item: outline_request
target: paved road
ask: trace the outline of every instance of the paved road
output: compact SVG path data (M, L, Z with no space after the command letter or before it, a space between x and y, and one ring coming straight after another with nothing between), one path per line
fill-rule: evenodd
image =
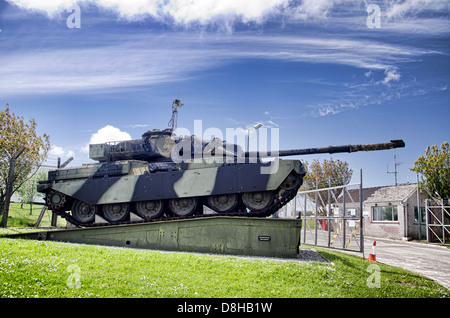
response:
M369 257L374 240L376 240L376 260L379 262L403 268L410 271L432 279L449 289L450 289L450 249L443 247L411 242L406 242L393 240L369 238L365 237L365 257Z
M422 243L408 242L397 240L382 239L370 237L365 237L364 244L364 257L368 258L372 248L374 240L376 240L376 260L379 262L399 267L424 276L434 280L450 290L450 249L440 246ZM327 246L328 234L326 231L318 231L317 235L318 243L318 247ZM312 230L305 235L307 240L306 244L314 245L314 236ZM350 248L354 250L359 250L359 245L356 245L356 239L353 239L351 243ZM333 246L337 248L342 246L340 237L335 242ZM304 235L302 231L302 243L304 243ZM361 252L355 254L362 256ZM348 252L354 254L353 252Z

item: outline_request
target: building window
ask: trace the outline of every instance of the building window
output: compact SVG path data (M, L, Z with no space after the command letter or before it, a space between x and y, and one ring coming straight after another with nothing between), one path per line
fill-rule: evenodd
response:
M425 207L420 207L421 215L421 224L425 224L426 222L426 218ZM418 219L419 219L418 215L418 211L417 206L414 206L414 223L418 223Z
M398 221L398 211L397 206L374 206L372 210L372 221L377 222L389 222Z

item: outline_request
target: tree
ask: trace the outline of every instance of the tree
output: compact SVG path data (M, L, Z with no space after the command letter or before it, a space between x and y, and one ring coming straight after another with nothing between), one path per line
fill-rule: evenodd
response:
M441 199L450 199L450 147L448 141L441 144L440 148L436 145L426 147L425 155L422 155L416 160L415 165L411 170L417 172L420 176L419 187L426 190L431 196L436 196Z
M37 125L35 120L31 119L28 123L25 123L23 117L17 116L7 108L0 112L0 209L3 216L1 226L6 228L8 214L9 198L19 187L35 173L40 165L45 159L50 148L49 136L45 132L42 136L38 136L36 132ZM9 193L6 192L10 189Z
M350 182L353 172L346 161L328 159L324 159L323 164L316 158L310 165L308 162L304 162L307 173L304 179L303 189L307 188L309 190L321 189L331 187L336 187L346 185ZM316 204L318 205L318 214L323 216L327 214L327 207L329 203L328 196L324 196L322 195ZM332 191L332 195L337 199L341 194L344 188L339 188ZM315 201L315 193L308 193L311 200Z
M37 187L38 181L45 180L47 179L47 172L40 170L32 176L21 185L21 187L17 189L17 193L20 197L20 200L23 206L24 203L30 205L30 216L32 211L32 205L36 198L43 197L42 193L37 192Z

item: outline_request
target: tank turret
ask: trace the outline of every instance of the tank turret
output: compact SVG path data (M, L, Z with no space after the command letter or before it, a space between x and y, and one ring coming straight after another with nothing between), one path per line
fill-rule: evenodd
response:
M243 152L241 146L225 142L217 138L208 142L194 135L193 136L179 137L174 132L177 126L178 112L178 108L184 105L180 100L174 99L172 105L172 117L169 123L170 127L163 130L154 129L143 134L141 139L116 142L110 142L102 144L91 144L89 150L89 157L94 160L101 162L112 162L124 160L142 160L150 163L157 162L188 162L192 159L198 158L221 157L226 157L227 162L237 161L242 162L242 158L253 158L278 157L327 153L334 153L364 151L372 151L396 148L406 146L402 140L393 140L389 143L355 145L333 146L318 148L297 149L262 152Z

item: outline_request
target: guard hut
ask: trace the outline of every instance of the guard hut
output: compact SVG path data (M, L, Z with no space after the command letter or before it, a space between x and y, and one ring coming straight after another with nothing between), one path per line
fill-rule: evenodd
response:
M365 200L363 204L364 226L364 235L374 237L404 240L419 239L419 225L421 236L424 237L426 233L426 219L424 203L425 199L429 199L428 194L424 191L419 191L419 206L417 201L418 197L418 188L417 184L404 184L402 185L381 187ZM420 214L418 207L420 207Z

